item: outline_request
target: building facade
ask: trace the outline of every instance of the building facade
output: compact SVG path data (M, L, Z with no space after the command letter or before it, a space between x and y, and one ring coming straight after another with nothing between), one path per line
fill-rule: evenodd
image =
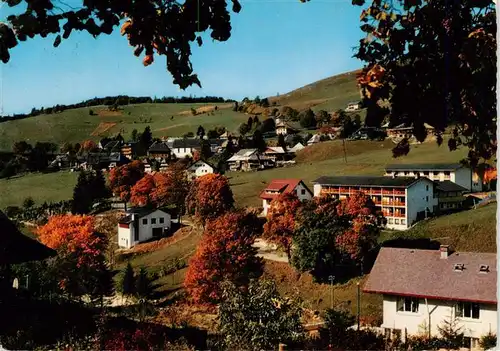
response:
M434 190L435 184L427 178L416 178L368 177L349 176L341 177L330 177L324 176L313 181L313 189L315 197L322 196L331 196L341 200L346 198L353 194L361 192L371 197L377 209L379 209L387 220L386 227L390 229L401 230L405 230L419 220L424 218L432 212L437 205L437 200L434 195Z
M440 336L439 329L444 323L454 321L464 334L467 347L477 350L479 338L490 332L496 333L497 325L497 311L496 282L497 278L496 255L492 253L470 253L464 252L456 253L446 246L441 246L440 250L423 250L382 247L363 290L369 293L383 294L383 327L387 336L399 337L404 341L407 336L414 335Z
M482 182L478 175L469 168L457 163L451 164L398 164L388 165L385 169L385 176L408 177L412 177L416 175L429 178L430 180L442 182L448 180L457 184L472 192L477 192L482 191Z
M171 214L159 209L154 210L132 209L127 212L127 216L120 220L118 226L118 245L122 248L128 249L141 242L149 240L156 237L162 237L171 229Z
M271 202L281 194L290 193L294 193L300 201L310 200L313 196L313 194L308 188L302 180L298 179L284 179L280 180L278 179L273 181L261 192L260 197L263 203L263 215L266 216L268 212Z
M153 143L150 147L147 152L148 157L153 158L157 160L169 160L171 155L171 151L166 142L160 141L158 141Z
M177 139L173 140L171 150L177 159L188 157L193 157L195 150L201 150L201 144L199 139L189 138L191 139Z
M209 174L215 173L217 172L216 168L207 162L203 160L198 160L191 164L186 170L188 178L188 180L193 180L202 176Z

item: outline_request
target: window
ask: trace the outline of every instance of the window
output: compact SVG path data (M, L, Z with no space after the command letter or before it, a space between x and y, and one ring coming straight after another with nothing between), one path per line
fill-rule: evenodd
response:
M445 171L444 174L445 176L449 177L450 176L450 172L449 171Z
M162 224L164 223L164 218L162 217L159 218L159 223Z
M301 194L304 195L306 194L306 190L305 189L301 189Z
M388 219L388 224L393 224L393 219L391 218Z
M399 219L395 219L394 222L394 223L398 225L400 221Z
M151 224L156 224L156 218L151 218Z
M428 176L429 174L429 172L427 171L425 171L423 172L424 176Z
M426 185L426 191L429 191L429 187L430 186Z
M147 218L145 218L142 220L142 224L144 225L147 225L148 223Z
M406 223L405 219L401 219L401 225L406 225Z
M480 313L480 308L479 304L475 303L463 302L459 302L456 306L456 316L458 317L475 319L479 319Z
M399 297L397 301L397 310L401 312L405 312L418 313L419 303L419 302L418 298L410 297Z
M405 177L406 176L410 173L406 171L404 173Z

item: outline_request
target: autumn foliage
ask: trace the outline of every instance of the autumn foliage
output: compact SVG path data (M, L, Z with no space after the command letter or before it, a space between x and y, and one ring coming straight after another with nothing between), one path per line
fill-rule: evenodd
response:
M142 162L138 160L135 160L128 164L113 168L110 172L109 177L109 184L110 188L115 195L120 197L124 201L129 201L131 194L131 188L143 177L144 173L144 166Z
M229 212L207 223L203 236L195 254L190 261L188 270L185 278L184 285L193 302L201 304L219 302L221 297L221 284L224 280L228 280L239 286L246 286L250 278L259 276L262 271L262 264L261 259L255 256L257 250L252 246L255 238L260 232L258 218L252 213L240 212Z
M102 279L107 279L107 268L104 254L108 244L106 236L97 233L95 229L95 222L93 216L67 215L57 215L50 218L48 223L38 229L37 234L41 242L47 246L56 250L58 254L57 259L60 260L59 270L60 278L60 286L62 289L75 294L92 293L103 290L108 282L103 281Z
M280 194L278 197L271 201L267 214L267 222L264 224L262 237L268 241L277 245L285 250L289 257L292 242L292 238L295 225L295 218L301 203L295 194L285 193L287 194Z
M168 205L175 205L180 208L183 204L187 195L188 190L188 186L184 171L180 165L173 165L165 172L157 172L153 175L147 174L132 187L130 201L137 206L149 206L160 207Z
M225 212L231 210L234 204L234 199L227 178L222 175L216 174L208 174L194 180L191 184L186 200L186 207L189 213L193 214L200 223L204 224L210 219L216 218Z
M81 150L88 152L92 151L97 149L97 145L94 141L90 140L86 140L82 143L81 148Z

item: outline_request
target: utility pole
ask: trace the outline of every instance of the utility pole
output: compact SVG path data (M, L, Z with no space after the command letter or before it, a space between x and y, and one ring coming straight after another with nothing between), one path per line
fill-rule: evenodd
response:
M334 290L333 285L335 278L335 276L331 275L328 278L330 282L331 288L331 308L333 311L334 307Z
M347 163L346 148L345 142L345 138L342 139L343 143L343 150L345 163Z
M360 330L360 284L358 281L357 286L357 327L358 333Z

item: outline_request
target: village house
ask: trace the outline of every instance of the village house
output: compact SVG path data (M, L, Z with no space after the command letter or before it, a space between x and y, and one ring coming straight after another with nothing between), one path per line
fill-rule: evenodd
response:
M226 161L228 166L229 170L234 171L249 171L261 169L264 169L264 160L262 160L258 149L243 149L239 151Z
M128 211L126 216L119 221L118 228L118 243L119 247L128 249L139 243L158 237L164 236L171 229L171 215L160 209L133 208Z
M194 162L189 166L187 167L186 171L188 178L188 180L193 180L200 177L208 174L217 173L217 171L216 167L205 161L200 159Z
M440 336L438 327L442 327L444 321L455 321L465 336L465 346L471 349L478 349L479 338L490 332L495 334L497 329L497 266L495 253L454 252L447 246L442 245L439 250L425 250L383 247L380 251L363 290L368 293L383 294L383 327L387 336L400 337L403 342L407 336L421 334L432 336Z
M205 139L209 142L211 151L214 154L222 152L225 146L223 145L227 145L226 140L218 139Z
M335 177L323 176L313 181L314 187L314 196L317 197L325 195L334 197L341 200L346 198L353 194L362 192L371 198L377 209L381 210L384 216L387 220L386 227L390 229L401 230L405 230L419 220L424 218L432 213L437 205L437 201L434 190L435 186L434 182L424 177L409 177L401 178L365 176L339 176Z
M152 165L149 161L145 160L143 160L144 168L144 172L150 174L156 171L163 172L167 171L168 167L169 166L167 162L163 161L155 161L159 163L160 164L154 165Z
M348 112L352 111L356 111L360 109L361 107L361 103L358 101L353 101L355 102L350 102L348 103L346 109L344 110Z
M283 194L292 193L296 194L299 200L303 201L312 199L313 195L303 181L299 179L275 179L261 192L260 197L263 202L263 215L266 216L271 202L280 195Z
M301 150L305 148L305 146L301 143L299 142L291 148L287 150L291 153L296 153L296 152Z
M466 199L464 195L467 191L467 189L449 180L443 181L435 181L436 185L436 196L438 201L437 208L435 211L440 213L456 211L463 209L464 203Z
M130 160L134 159L137 155L138 142L129 142L124 144L121 147L121 153Z
M162 141L155 141L150 147L147 152L147 156L151 158L153 158L157 160L168 160L170 159L171 151L166 142Z
M273 162L278 163L276 162L286 161L292 158L294 156L289 153L282 148L284 147L267 147L267 149L262 153L262 157L265 158L273 160Z
M195 151L197 150L199 151L201 147L200 139L190 138L183 139L177 139L173 140L171 150L178 160L179 159L187 157L193 157Z
M448 180L461 186L472 192L478 192L482 190L482 182L479 176L469 168L458 163L444 164L427 164L393 164L385 167L385 176L408 177L412 177L416 175L428 178L434 181L440 181L440 182Z
M276 121L275 127L277 136L278 135L282 135L287 136L285 135L295 134L298 132L296 128L294 128L285 122L281 120L278 118Z
M312 136L307 142L308 147L310 145L311 145L319 143L321 140L321 136L320 134L316 134Z
M412 143L416 142L414 135L414 130L413 126L408 126L404 124L399 125L392 128L387 128L386 130L387 136L397 143L401 141L401 140L405 138L409 139ZM424 122L424 128L426 129L428 137L435 135L435 128L428 124Z

